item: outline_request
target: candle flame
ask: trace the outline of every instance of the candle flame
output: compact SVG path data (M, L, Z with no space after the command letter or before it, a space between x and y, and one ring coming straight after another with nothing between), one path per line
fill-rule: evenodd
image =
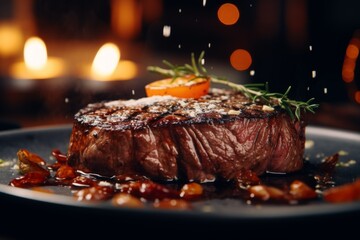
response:
M30 37L26 42L24 48L24 60L26 65L29 69L36 70L42 69L46 65L47 59L47 50L44 41L37 37Z
M100 48L95 57L92 64L91 71L93 75L98 76L104 77L108 77L112 75L116 69L120 59L120 51L118 47L115 44L111 43L106 43Z

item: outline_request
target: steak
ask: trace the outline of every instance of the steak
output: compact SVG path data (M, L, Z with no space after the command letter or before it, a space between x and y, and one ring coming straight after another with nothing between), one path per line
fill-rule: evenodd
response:
M305 121L292 120L288 114L278 106L274 108L258 103L253 103L242 94L230 90L212 89L209 94L197 99L185 99L168 96L157 96L141 98L136 100L121 100L93 103L88 105L75 114L73 126L68 151L68 164L78 170L89 173L94 173L106 176L123 175L141 175L151 179L164 181L175 180L206 182L222 179L229 180L236 178L243 171L250 170L259 175L268 171L286 173L302 169L305 138Z

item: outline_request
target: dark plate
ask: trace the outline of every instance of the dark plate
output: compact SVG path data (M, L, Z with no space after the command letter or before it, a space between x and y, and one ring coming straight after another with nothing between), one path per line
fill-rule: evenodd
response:
M16 162L16 152L21 148L25 148L40 155L45 159L49 159L50 154L53 149L58 149L65 153L66 151L71 131L71 125L66 125L48 128L37 128L0 132L0 159L11 163L7 166L0 167L0 196L1 210L5 211L11 209L20 213L17 217L26 215L32 217L42 217L48 221L41 221L43 225L55 223L58 218L76 218L81 215L81 221L76 224L85 223L88 227L94 222L98 224L102 222L100 218L117 225L135 224L143 227L166 226L173 226L174 222L194 226L199 230L203 227L213 223L218 226L227 227L235 225L247 229L265 223L267 227L277 224L288 224L306 223L311 227L314 222L337 226L345 221L351 221L359 216L360 210L360 202L355 202L340 204L333 204L320 201L311 202L304 205L285 206L281 205L266 205L258 206L248 205L241 200L229 199L208 200L194 203L194 209L185 211L165 210L150 208L136 209L112 206L109 202L94 203L78 202L71 197L70 189L63 187L53 188L56 194L49 194L7 186L9 182L19 174L13 167ZM352 160L359 161L360 153L360 134L347 132L339 130L309 126L307 130L307 140L313 141L314 146L306 149L306 157L311 162L319 162L325 156L329 156L340 151L345 154L341 154L340 161L345 162ZM338 167L334 175L334 180L338 185L353 181L360 176L360 162L345 167ZM12 221L17 221L12 211L5 219L12 218ZM211 232L212 228L205 227L206 231Z

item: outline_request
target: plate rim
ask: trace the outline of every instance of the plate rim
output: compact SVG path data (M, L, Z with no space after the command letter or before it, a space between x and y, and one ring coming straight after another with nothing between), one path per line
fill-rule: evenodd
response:
M0 197L15 198L19 200L34 201L44 204L56 205L73 208L82 208L105 211L112 214L130 213L145 214L152 214L177 217L206 218L216 220L222 219L233 220L250 220L276 218L296 218L303 217L326 216L337 214L347 214L355 211L360 213L360 201L337 204L331 203L324 203L308 205L261 205L260 207L252 205L248 206L245 204L240 206L247 208L242 213L227 211L223 212L215 211L211 212L201 211L200 210L194 211L191 210L181 211L169 209L147 208L140 208L116 207L96 202L80 202L75 200L70 196L66 196L59 194L49 194L27 189L17 188L0 183ZM360 142L360 133L340 129L309 125L306 129L306 134L322 136L330 136L341 139L348 139L355 140ZM27 134L34 134L43 132L62 131L71 131L72 124L63 124L59 125L31 127L4 131L0 131L0 138L8 136ZM314 213L314 206L316 208Z

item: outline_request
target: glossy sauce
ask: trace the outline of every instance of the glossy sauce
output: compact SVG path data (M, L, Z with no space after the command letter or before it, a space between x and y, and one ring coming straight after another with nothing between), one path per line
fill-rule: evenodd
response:
M52 185L69 187L73 190L75 198L79 201L111 201L114 206L142 207L147 203L156 208L191 209L191 203L199 200L233 198L244 201L248 204L304 204L311 200L320 200L324 197L317 192L315 187L325 189L325 200L334 201L344 201L350 199L360 199L356 194L356 189L360 190L360 183L347 186L344 191L348 192L348 199L338 198L342 189L331 189L332 192L326 192L326 183L331 178L331 174L339 158L338 154L328 157L320 165L312 165L306 162L304 168L297 173L280 175L270 174L265 174L260 177L250 171L244 171L235 179L231 181L218 181L211 183L156 182L141 176L130 176L120 175L109 178L94 174L82 173L67 165L66 155L57 150L52 151L52 155L57 161L52 164L48 164L36 155L24 149L20 149L18 154L21 176L10 181L10 185L15 187L40 189L38 187ZM350 193L355 191L355 196Z

